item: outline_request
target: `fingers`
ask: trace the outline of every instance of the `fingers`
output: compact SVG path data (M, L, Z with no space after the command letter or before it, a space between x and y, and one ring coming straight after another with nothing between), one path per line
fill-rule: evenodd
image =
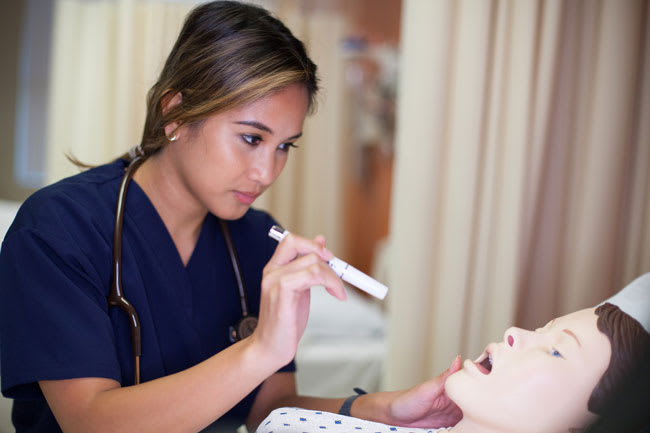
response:
M424 384L430 387L430 390L436 394L443 394L444 390L444 385L447 378L458 371L462 368L462 360L459 354L452 361L450 367L443 372L438 376L428 380Z
M264 281L269 287L278 284L288 290L304 290L315 285L324 285L328 292L340 300L345 300L347 296L343 283L331 269L327 262L335 256L325 247L326 241L322 235L318 235L312 240L290 233L279 243L275 252L264 271Z
M298 236L290 232L279 244L274 254L269 263L279 265L283 265L292 261L299 256L306 255L312 253L317 254L322 260L327 261L331 260L334 256L325 246L325 240L323 236L318 236L312 240Z
M346 292L344 285L342 293L338 291L333 290L326 286L325 288L328 293L333 296L342 301L346 300L347 298L347 290Z
M315 253L311 253L297 258L282 266L267 269L264 276L263 283L263 290L269 290L273 287L276 287L283 291L298 291L305 290L316 285L320 285L325 286L329 293L341 300L345 300L347 296L342 282L340 279L323 259Z
M445 383L448 377L457 372L462 368L462 360L459 354L452 361L451 365L442 373L435 379L439 381L440 385L444 386Z
M459 354L453 360L450 366L446 371L441 374L442 378L445 379L451 375L458 371L462 368L462 360Z
M321 235L317 235L314 239L314 241L323 246L324 248L326 243L325 237Z

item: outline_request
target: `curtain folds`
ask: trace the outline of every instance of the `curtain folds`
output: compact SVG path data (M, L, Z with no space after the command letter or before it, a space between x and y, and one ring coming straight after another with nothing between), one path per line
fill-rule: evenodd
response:
M126 0L57 0L55 7L50 88L49 127L47 145L47 183L79 171L65 158L68 153L86 163L99 164L109 161L139 142L145 114L146 93L155 81L164 59L180 29L183 18L193 5L188 2L169 3Z
M649 114L650 57L648 1L474 0L404 0L402 20L402 61L399 88L396 153L390 233L389 306L389 347L384 386L388 389L400 389L439 374L455 356L476 357L489 341L498 341L510 324L531 328L543 325L549 318L596 304L641 273L650 270L650 159Z

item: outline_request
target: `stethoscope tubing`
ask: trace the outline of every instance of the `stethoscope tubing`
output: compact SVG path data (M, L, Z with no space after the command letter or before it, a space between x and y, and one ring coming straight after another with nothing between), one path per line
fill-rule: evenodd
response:
M122 282L122 244L123 224L127 190L135 172L145 160L145 156L137 155L126 168L119 188L116 206L113 239L113 261L110 292L107 298L108 308L117 307L128 316L131 335L132 350L134 358L134 384L140 384L141 334L141 324L135 308L125 297ZM238 323L230 329L231 341L235 342L244 338L251 334L257 323L257 317L249 316L248 301L238 259L227 223L223 219L218 219L229 253L238 289L241 308L243 317Z
M124 296L124 292L122 288L122 239L124 211L126 202L126 193L130 182L136 170L146 159L142 156L136 156L127 167L121 182L116 205L113 244L113 264L111 282L111 289L107 298L109 308L113 306L117 307L123 311L129 318L129 323L131 335L132 350L134 358L134 384L140 384L140 373L139 364L141 353L141 327L138 315L134 307Z

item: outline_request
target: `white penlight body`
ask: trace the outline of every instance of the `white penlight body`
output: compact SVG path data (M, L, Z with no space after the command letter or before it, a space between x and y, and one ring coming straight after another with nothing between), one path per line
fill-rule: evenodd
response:
M337 275L346 282L363 291L379 299L384 299L388 291L387 287L366 274L360 271L339 258L335 257L327 262ZM269 231L268 235L272 238L279 242L290 232L279 226L275 225Z

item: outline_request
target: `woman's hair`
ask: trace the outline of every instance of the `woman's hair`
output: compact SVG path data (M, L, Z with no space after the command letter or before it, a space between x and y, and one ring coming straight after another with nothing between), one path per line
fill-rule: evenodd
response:
M193 127L210 115L250 103L292 84L303 84L307 90L309 109L313 109L318 83L316 66L310 59L303 44L277 19L261 7L235 1L213 1L198 6L190 12L156 82L148 93L147 110L143 134L140 145L145 155L151 155L163 147L167 141L164 129L166 125L175 122ZM165 105L179 92L182 96L180 103L162 112Z
M650 423L650 413L646 406L650 395L648 367L650 369L650 335L637 321L614 305L606 302L595 310L598 316L597 325L598 329L608 337L611 345L611 359L607 369L594 389L588 402L588 409L592 412L601 416L600 425L609 424L618 432L622 433L626 431L637 432L641 427Z

